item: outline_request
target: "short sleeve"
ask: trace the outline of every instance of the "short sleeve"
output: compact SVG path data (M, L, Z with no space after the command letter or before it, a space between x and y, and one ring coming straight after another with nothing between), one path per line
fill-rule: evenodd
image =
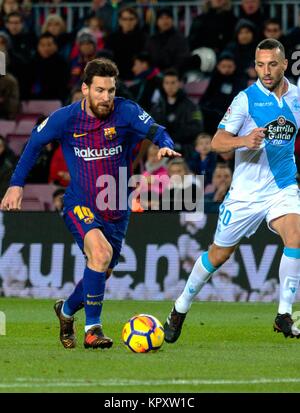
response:
M245 92L240 92L233 100L231 104L228 108L219 125L218 124L218 128L222 129L235 135L237 135L239 131L243 125L248 116L248 100L247 96Z

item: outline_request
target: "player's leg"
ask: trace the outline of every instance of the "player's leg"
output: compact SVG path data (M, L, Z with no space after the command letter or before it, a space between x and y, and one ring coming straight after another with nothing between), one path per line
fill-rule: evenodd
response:
M194 298L200 291L205 284L211 277L214 272L226 261L227 261L235 249L235 246L229 247L221 247L215 244L212 244L208 251L204 252L197 260L189 277L182 293L177 299L171 312L169 315L167 320L164 325L165 335L165 340L170 343L176 342L180 335L182 326L186 316L192 304Z
M299 284L300 278L300 214L291 213L272 220L269 224L270 227L279 234L283 241L284 245L284 249L279 268L280 294L278 313L275 319L274 326L274 330L282 333L287 336L300 338L300 330L294 323L292 319L292 306L295 299Z
M97 309L100 309L99 319L101 314L102 304L100 308L96 305L89 306L88 301L93 301L93 294L96 303L102 298L95 295L101 295L103 300L105 285L106 280L110 277L114 267L117 265L122 246L122 242L125 236L128 224L128 216L122 220L116 223L102 222L102 231L94 232L90 231L85 237L84 250L87 257L87 267L91 270L87 272L92 275L92 279L96 287L92 293L90 289L91 285L90 280L87 280L87 287L85 283L85 276L83 282L85 297L85 310L87 316L92 317L87 322L88 326L90 322L95 323L98 319ZM101 326L91 327L93 331L87 330L85 337L85 347L94 347L109 348L112 344L112 340L104 336ZM101 280L101 286L97 284L96 277L97 272ZM101 218L97 218L99 222ZM99 336L95 339L95 335Z
M54 306L55 311L60 323L60 340L65 348L72 348L76 346L76 341L74 323L74 314L80 309L84 307L84 289L83 287L84 281L82 278L78 283L70 296L66 301L62 300L57 301ZM64 220L67 227L74 237L78 245L83 252L86 258L87 258L84 252L84 241L85 237L91 230L95 229L100 232L99 228L103 229L103 224L100 217L96 216L89 208L75 205L75 207L64 211ZM106 273L104 277L108 277Z
M219 209L218 225L215 233L214 242L212 246L198 258L188 279L183 292L178 298L164 325L165 333L165 341L172 343L179 338L184 320L194 298L216 270L220 266L228 259L233 252L243 236L250 236L255 232L265 216L263 208L255 203L251 203L232 200L228 196L222 204Z
M83 308L84 308L84 300L83 283L83 279L81 279L77 284L74 290L67 300L66 301L60 300L64 302L61 310L64 317L71 317L78 311ZM112 268L109 268L106 272L106 280L111 276L112 272Z
M87 264L83 278L83 285L84 305L86 317L85 330L85 337L84 344L85 348L108 348L112 346L113 342L110 338L104 336L100 319L101 315L105 289L106 273L112 259L113 251L112 247L102 232L98 229L92 229L85 235L84 242L84 249L87 259Z

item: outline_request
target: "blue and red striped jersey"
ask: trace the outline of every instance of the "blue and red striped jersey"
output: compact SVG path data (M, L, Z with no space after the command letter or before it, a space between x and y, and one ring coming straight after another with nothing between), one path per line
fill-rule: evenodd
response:
M118 200L121 192L127 187L128 180L132 173L131 165L134 157L133 150L139 141L147 138L160 147L174 148L173 142L163 126L156 124L152 117L137 104L127 99L116 97L114 101L114 108L111 114L105 119L99 119L88 115L85 109L85 99L62 108L54 112L41 124L33 129L31 136L12 176L10 186L24 186L27 175L37 159L41 149L44 145L54 140L59 140L61 145L71 178L71 181L64 198L65 207L76 203L90 207L97 212L101 211L102 216L108 220L115 220L121 218L129 212L119 207L118 202L114 205L114 199ZM106 176L112 176L116 182L107 191L107 198L111 200L109 210L102 211L103 199L101 202L105 187L102 180Z

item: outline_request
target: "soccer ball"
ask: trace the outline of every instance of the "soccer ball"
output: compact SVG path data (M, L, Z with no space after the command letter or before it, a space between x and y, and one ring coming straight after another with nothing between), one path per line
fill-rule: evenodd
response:
M134 352L139 353L144 353L152 351L156 351L162 346L164 339L164 330L162 325L158 319L151 315L143 314L138 315L134 316L129 320L125 324L122 331L122 339L127 348Z

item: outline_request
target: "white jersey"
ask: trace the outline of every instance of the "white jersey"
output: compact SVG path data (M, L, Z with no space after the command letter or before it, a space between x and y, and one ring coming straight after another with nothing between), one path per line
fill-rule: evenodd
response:
M288 85L288 90L280 99L272 92L265 88L259 80L248 88L237 95L221 121L218 127L237 136L244 136L249 134L254 128L261 127L267 128L264 139L259 150L251 150L245 147L237 149L235 153L235 169L230 190L230 198L234 200L249 201L261 201L270 196L277 194L280 190L296 183L296 168L294 156L294 147L295 139L300 123L300 104L297 87L291 84L285 79Z

